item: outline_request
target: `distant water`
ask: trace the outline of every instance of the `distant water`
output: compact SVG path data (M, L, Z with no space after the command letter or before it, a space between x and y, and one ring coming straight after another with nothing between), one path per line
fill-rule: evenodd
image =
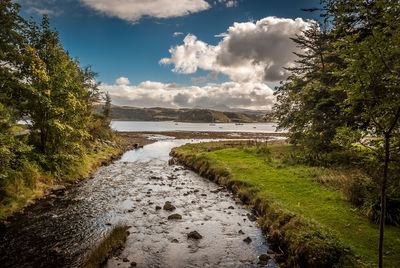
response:
M183 131L206 132L238 132L261 133L272 133L276 132L276 123L244 123L239 125L234 123L217 123L213 124L209 123L185 123L169 121L121 121L113 120L111 123L111 127L115 130L120 131L143 132L151 132L174 131ZM279 131L276 133L283 133L286 131Z

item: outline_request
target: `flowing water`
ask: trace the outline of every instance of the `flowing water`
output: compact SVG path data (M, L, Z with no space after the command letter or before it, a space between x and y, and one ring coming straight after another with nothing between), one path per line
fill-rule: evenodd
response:
M111 123L111 127L118 131L141 132L160 132L179 131L202 132L222 132L245 133L285 133L285 130L276 130L277 125L274 123L188 123L184 122L162 121L123 121L113 120Z
M141 149L126 152L120 160L108 166L101 167L92 177L69 187L65 193L48 197L27 208L23 213L15 215L6 226L0 226L0 267L75 267L81 265L84 256L116 223L124 223L130 226L125 248L119 256L111 258L107 263L106 267L129 267L131 262L136 262L138 267L261 267L257 264L259 255L267 252L267 245L259 227L256 222L250 221L247 215L250 211L244 206L234 201L233 195L215 184L180 166L168 165L170 148L190 142L199 142L195 140L162 139ZM162 207L168 200L177 208L172 212L155 208ZM192 231L196 231L204 237L199 240L188 239L187 234ZM167 220L168 216L174 213L180 214L183 219ZM270 260L266 267L275 267L274 261ZM247 243L242 240L251 237L251 242Z

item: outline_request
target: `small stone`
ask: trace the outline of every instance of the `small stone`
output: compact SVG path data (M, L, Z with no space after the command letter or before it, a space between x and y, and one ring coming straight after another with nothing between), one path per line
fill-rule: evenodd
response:
M123 262L129 262L129 259L125 257L124 259L123 257Z
M173 214L168 216L168 220L182 219L182 216L179 214Z
M136 267L137 265L137 263L135 262L131 262L130 267Z
M241 230L239 230L238 233L242 235L245 233Z
M234 209L234 207L233 206L229 206L228 209Z
M161 207L157 205L155 208L157 210L161 210L162 208Z
M176 239L174 239L170 242L173 243L178 243L180 242Z
M107 222L106 224L105 222L105 225L110 226L113 224L111 222Z
M249 237L245 237L247 238L243 239L244 242L248 244L252 242L252 239Z
M252 222L257 220L257 217L252 214L248 213L247 216L250 221L252 221Z
M164 210L172 211L176 209L174 205L173 205L168 201L166 202L165 203L163 207Z
M264 262L268 262L271 257L269 255L265 254L261 254L259 257L259 260Z
M191 232L186 236L190 239L196 239L194 240L202 239L202 235L200 235L197 231L193 231Z
M201 194L201 196L207 196L207 194L203 194L205 193Z

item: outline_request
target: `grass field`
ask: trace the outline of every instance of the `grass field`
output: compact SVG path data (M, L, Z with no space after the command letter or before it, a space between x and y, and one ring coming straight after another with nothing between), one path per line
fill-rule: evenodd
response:
M334 174L332 170L296 164L283 164L283 156L294 148L287 145L272 145L267 148L245 147L220 149L224 146L210 143L204 144L188 145L175 149L174 154L182 159L186 159L185 163L206 175L205 169L217 171L222 169L229 173L229 181L241 182L244 186L237 192L251 192L250 196L253 201L259 199L270 203L266 213L281 209L304 219L304 223L309 222L314 223L338 239L343 248L350 248L353 257L351 263L357 265L375 267L378 259L377 255L379 230L378 226L359 214L358 210L352 207L341 192L332 190L318 183L318 177L328 172ZM400 267L400 228L386 225L385 232L384 258L386 267ZM269 229L273 226L273 222L269 222ZM299 236L292 236L292 239L299 239ZM196 162L201 164L196 167ZM350 175L352 170L347 170ZM298 231L304 231L301 227ZM220 148L217 151L214 147Z

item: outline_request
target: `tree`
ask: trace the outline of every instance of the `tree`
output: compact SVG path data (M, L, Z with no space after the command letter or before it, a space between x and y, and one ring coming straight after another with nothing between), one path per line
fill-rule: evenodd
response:
M19 102L15 98L24 86L20 80L22 76L19 67L22 62L23 56L20 49L25 45L24 31L26 24L25 20L18 14L20 7L19 5L8 0L0 1L0 180L0 185L4 184L2 179L6 179L11 168L17 168L18 163L21 159L21 154L30 148L14 137L13 130L16 120L20 118L21 114L15 105Z
M24 63L21 68L25 76L25 88L19 99L19 109L31 119L31 141L48 159L46 164L50 170L61 170L61 166L68 166L71 161L79 160L83 152L83 141L90 138L86 128L92 113L92 105L98 95L97 84L93 80L95 74L88 68L81 70L78 60L72 60L60 43L57 32L51 29L48 17L44 16L41 25L31 21L27 33L28 43L24 48Z
M332 75L332 71L335 66L341 62L332 47L332 36L331 32L324 29L318 23L313 23L310 27L292 39L303 52L297 53L298 59L295 67L288 68L292 73L287 82L278 87L275 93L278 102L274 107L277 119L279 120L278 127L289 130L291 142L301 144L313 154L317 156L321 153L330 151L337 147L331 143L336 134L336 128L342 125L344 120L341 105L346 96L345 92L339 88L334 88L337 78Z
M349 2L337 0L325 1L326 9L334 27L336 39L335 46L340 51L341 57L345 63L336 70L336 74L340 79L339 85L347 92L347 98L344 104L347 113L352 115L356 120L352 128L358 129L377 138L381 138L383 142L374 142L372 148L377 152L377 160L382 160L380 187L381 193L381 205L379 251L379 267L383 267L383 243L386 208L386 193L391 161L395 155L399 155L400 105L400 51L399 47L400 41L400 1L380 0L368 1L358 0Z
M107 92L104 99L105 103L102 112L105 118L105 119L108 123L109 124L111 120L112 114L111 101L111 97L108 92Z

